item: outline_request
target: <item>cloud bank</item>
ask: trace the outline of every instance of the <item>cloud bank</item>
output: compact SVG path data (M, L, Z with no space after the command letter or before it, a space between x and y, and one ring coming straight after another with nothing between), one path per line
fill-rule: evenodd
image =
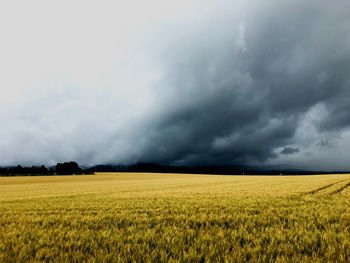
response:
M87 2L61 2L55 6L39 0L26 8L20 8L14 4L2 4L1 27L5 39L0 45L2 77L0 81L1 96L0 101L0 165L44 163L53 164L60 161L75 160L82 164L150 162L178 165L227 165L231 164L274 165L312 169L350 169L349 154L350 136L350 5L348 1L256 1L180 1L169 6L161 1L152 1L135 9L136 2L128 4L104 1L98 4Z

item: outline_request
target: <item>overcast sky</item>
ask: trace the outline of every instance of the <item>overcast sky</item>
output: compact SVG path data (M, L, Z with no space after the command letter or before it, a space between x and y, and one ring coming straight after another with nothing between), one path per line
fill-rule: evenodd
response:
M231 164L279 166L307 169L350 169L350 0L265 0L218 0L208 1L190 0L165 1L160 0L138 1L33 1L1 1L0 7L0 166L41 164L52 165L58 162L74 160L83 165L149 162L177 165L227 165Z

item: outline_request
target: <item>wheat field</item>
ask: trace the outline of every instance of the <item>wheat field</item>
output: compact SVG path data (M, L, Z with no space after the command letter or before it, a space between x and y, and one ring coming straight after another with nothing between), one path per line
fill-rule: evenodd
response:
M0 177L0 262L248 262L350 262L350 174L339 174L303 176L240 176L128 173L99 173L94 175L66 176Z

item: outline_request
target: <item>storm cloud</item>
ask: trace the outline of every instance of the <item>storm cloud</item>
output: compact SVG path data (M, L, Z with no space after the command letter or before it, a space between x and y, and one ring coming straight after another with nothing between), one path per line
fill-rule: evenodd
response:
M0 47L6 58L0 64L4 77L0 82L2 94L0 110L0 165L41 163L52 164L60 161L75 160L82 164L152 162L176 165L277 165L313 169L350 169L348 148L350 144L350 1L269 1L182 1L169 7L160 1L152 1L136 11L133 6L104 2L97 7L83 2L76 6L63 2L55 7L45 6L43 14L30 7L27 13L3 18L7 24L4 44ZM6 13L16 12L16 6L7 6ZM61 20L68 15L67 21Z
M284 147L280 153L283 154L289 155L290 154L294 154L299 152L299 149L298 148L286 147L285 148Z

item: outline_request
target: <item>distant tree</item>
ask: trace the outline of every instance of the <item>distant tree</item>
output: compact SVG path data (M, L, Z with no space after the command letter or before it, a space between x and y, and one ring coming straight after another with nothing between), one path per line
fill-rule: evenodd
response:
M89 169L85 169L84 168L83 173L88 175L89 174L94 174L94 172L90 167Z
M17 165L17 166L12 168L11 170L10 168L11 172L11 173L16 174L22 174L23 173L23 169L21 165Z
M33 166L30 168L25 168L25 172L23 173L27 174L31 174L33 175L35 174L39 174L40 172L38 167Z
M80 174L84 173L83 172L83 171L78 165L76 162L70 161L71 162L57 163L55 170L56 174L63 175Z
M55 167L49 167L48 174L53 175L55 172Z
M47 175L49 171L48 170L43 164L39 169L39 173L42 174L46 175L46 173Z

